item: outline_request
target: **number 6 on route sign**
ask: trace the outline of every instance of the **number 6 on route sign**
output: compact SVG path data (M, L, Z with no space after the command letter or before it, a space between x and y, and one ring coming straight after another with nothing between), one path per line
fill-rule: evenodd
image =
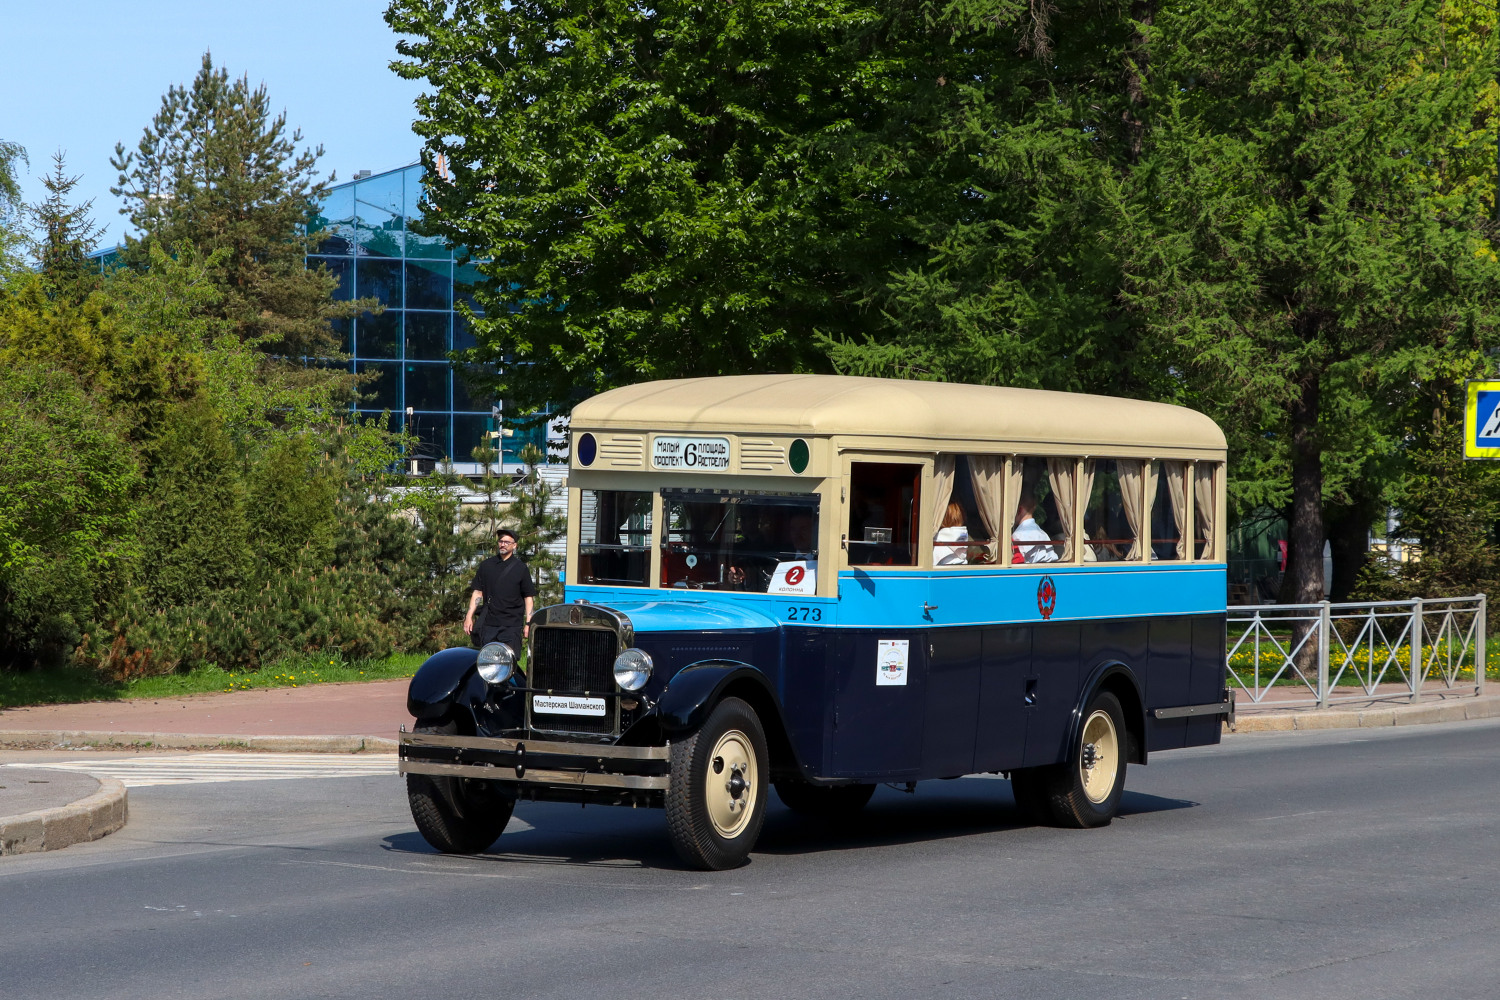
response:
M1500 459L1500 381L1468 381L1465 418L1464 459Z

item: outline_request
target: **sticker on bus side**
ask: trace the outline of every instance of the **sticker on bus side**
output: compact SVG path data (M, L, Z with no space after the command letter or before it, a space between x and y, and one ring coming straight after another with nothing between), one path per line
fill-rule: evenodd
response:
M909 655L909 640L877 640L877 663L876 686L905 686L907 682Z

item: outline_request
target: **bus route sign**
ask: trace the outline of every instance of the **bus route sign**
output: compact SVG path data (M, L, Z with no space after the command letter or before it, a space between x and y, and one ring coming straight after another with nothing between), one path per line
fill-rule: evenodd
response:
M1500 381L1469 381L1467 385L1465 416L1464 459L1500 459Z

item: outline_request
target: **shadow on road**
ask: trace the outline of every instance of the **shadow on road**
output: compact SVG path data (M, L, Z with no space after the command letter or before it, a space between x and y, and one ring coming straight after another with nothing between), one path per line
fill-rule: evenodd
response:
M764 827L754 853L782 856L925 843L966 836L1033 829L1016 807L1008 781L982 778L921 782L913 793L881 786L868 806L851 819L838 823L818 822L793 813L772 793ZM660 810L635 810L609 806L583 809L575 805L525 802L517 805L516 822L485 854L471 856L471 860L612 869L678 869L682 867L668 843L665 819ZM1118 815L1136 816L1194 807L1195 802L1126 790L1122 797ZM431 855L437 853L414 831L385 838L384 849L395 853Z

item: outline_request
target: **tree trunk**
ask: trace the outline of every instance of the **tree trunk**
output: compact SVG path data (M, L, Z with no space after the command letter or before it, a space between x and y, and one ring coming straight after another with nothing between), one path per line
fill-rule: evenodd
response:
M1299 398L1292 405L1292 498L1289 528L1289 548L1292 555L1288 567L1289 588L1296 604L1312 604L1324 600L1324 578L1322 552L1325 539L1322 508L1322 474L1318 421L1320 406L1320 388L1318 374L1312 373L1304 377ZM1300 648L1294 659L1294 666L1311 685L1317 685L1318 639L1315 621L1298 622L1293 628L1293 645Z
M1315 603L1324 599L1323 549L1325 533L1322 510L1322 474L1318 422L1320 406L1320 388L1317 374L1304 378L1300 396L1292 406L1292 499L1289 529L1289 547L1293 555L1287 570L1292 580L1291 591L1297 603Z
M1128 140L1130 161L1134 163L1139 159L1144 142L1145 126L1145 77L1148 70L1148 52L1145 34L1138 28L1132 35L1131 46L1127 51L1126 92L1130 107L1124 114ZM1143 28L1151 26L1154 15L1155 0L1137 0L1131 6L1131 19Z

